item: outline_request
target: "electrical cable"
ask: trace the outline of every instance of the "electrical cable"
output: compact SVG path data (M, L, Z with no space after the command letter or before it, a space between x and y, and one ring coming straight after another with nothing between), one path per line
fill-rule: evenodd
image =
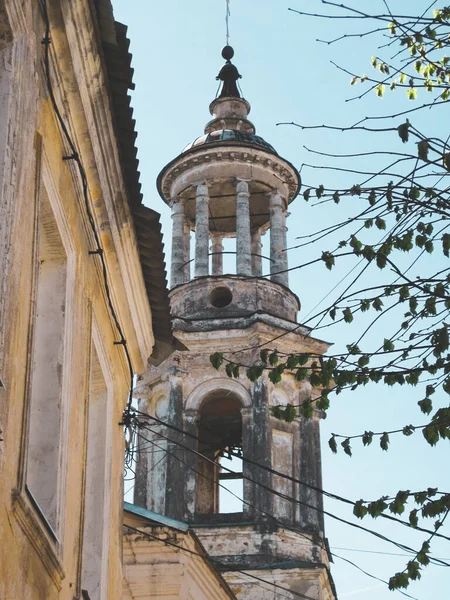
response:
M44 48L44 68L47 88L53 109L56 116L64 137L69 147L71 155L63 156L63 161L73 160L77 166L81 180L83 193L83 197L85 208L95 243L95 249L88 252L93 256L97 255L100 261L106 297L112 319L118 333L119 341L114 342L114 345L119 345L123 346L129 373L130 381L127 405L124 414L128 414L131 409L134 373L130 353L115 309L113 304L111 292L108 281L108 275L106 261L93 214L90 207L88 182L86 172L82 160L68 129L60 110L54 93L51 75L50 58L50 48L51 40L50 33L51 29L47 6L47 0L40 0L41 7L45 28L45 32L42 41ZM124 417L124 425L126 421Z
M301 485L326 497L355 507L355 502L351 500L327 491L322 488L288 475L252 460L244 456L241 457L244 463L246 462L270 473L273 475L281 477L299 485ZM188 437L198 442L202 443L198 436L163 421L146 413L136 410L136 414L139 414L154 421L159 424ZM381 517L400 524L406 527L425 533L431 534L435 532L428 529L419 527L413 527L411 524L396 517L382 513ZM440 534L435 534L439 537L450 541L450 537ZM297 502L297 500L293 499L292 500ZM263 485L258 483L258 485Z
M348 559L338 555L332 552L332 556L346 562L367 576L389 586L389 582L370 573L363 569L355 563ZM404 595L414 600L418 599L414 597L399 589L394 590L399 591Z
M214 567L218 567L226 571L237 572L266 584L287 592L292 595L283 597L290 598L293 596L301 598L304 600L316 600L312 597L268 581L264 579L237 568L229 566L225 564L221 564L212 557L206 554L204 555L178 545L168 540L163 540L158 537L140 529L139 529L126 524L124 526L128 529L134 532L159 542L165 545L170 546L194 556L198 557L205 561L213 563Z
M270 513L261 509L239 497L229 490L228 491L235 497L239 499L244 504L257 510L263 514L268 516L272 519L280 526L299 535L311 543L311 538L295 528L278 522ZM206 479L214 483L218 483L206 475L195 469L190 465L189 465L177 456L165 449L162 449L169 455L174 457L182 464L194 472ZM382 580L371 574L366 572L357 565L353 563L351 564L372 578ZM407 597L414 598L401 590L395 590L398 591ZM166 438L157 432L149 430L165 440ZM321 548L326 550L322 541ZM154 443L146 438L142 438L146 441L150 441L150 443ZM220 484L219 484L220 487L225 487ZM155 444L156 447L160 447Z
M394 545L400 549L409 552L417 555L417 551L410 547L395 541L377 532L342 518L325 510L298 499L293 498L279 492L270 487L255 480L245 475L242 478L283 499L311 509L321 514L360 530L364 531L382 540ZM228 472L234 473L233 471L216 462L208 457L178 441L169 438L160 433L143 426L143 428L177 445L183 449L188 451L217 466ZM450 564L438 559L430 559L434 562L443 566L450 567ZM300 532L294 528L289 528L293 531ZM174 456L179 461L179 457Z

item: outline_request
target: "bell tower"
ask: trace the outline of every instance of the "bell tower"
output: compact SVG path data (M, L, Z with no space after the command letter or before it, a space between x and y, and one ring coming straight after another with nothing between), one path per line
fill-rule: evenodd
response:
M236 364L255 365L263 347L284 354L310 352L321 355L329 345L312 337L308 328L297 323L300 301L289 288L286 217L289 203L297 196L301 183L297 169L258 134L249 118L250 106L238 89L239 72L232 62L233 49L226 45L221 54L226 61L217 78L222 81L221 93L210 105L211 118L204 131L161 171L157 181L160 196L172 208L171 307L176 338L186 347L145 373L135 391L143 424L135 490L135 503L155 512L189 523L239 599L272 599L277 591L286 598L335 599L323 523L319 426L320 410L307 420L297 410L290 423L273 417L271 408L290 404L298 407L306 399L321 395L306 381L297 381L294 375L286 372L278 385L271 382L266 373L252 382L242 369L231 378L211 365L210 356L217 351ZM232 507L222 492L224 487L234 490L236 506Z

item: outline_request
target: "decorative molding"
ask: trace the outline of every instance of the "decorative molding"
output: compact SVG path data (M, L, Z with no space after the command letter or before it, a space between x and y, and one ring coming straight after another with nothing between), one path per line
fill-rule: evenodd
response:
M82 155L90 190L100 190L97 198L91 197L93 214L103 238L109 233L112 242L104 248L107 261L108 276L116 298L116 308L125 336L128 341L135 371L143 372L154 345L151 311L142 272L133 221L126 195L109 96L105 91L108 85L102 66L101 57L92 43L96 36L92 26L92 16L89 3L71 2L64 5L62 15L65 26L65 39L54 34L54 40L58 45L59 54L70 54L77 76L73 90L68 87L67 73L65 77L67 100L74 113L79 115L85 121L74 137ZM85 142L83 128L88 132L89 143Z
M225 378L213 378L198 385L188 396L185 406L185 410L199 410L203 401L210 393L215 392L222 391L233 394L242 402L244 409L252 406L252 400L250 394L243 384L237 381Z
M38 514L38 512L30 498L24 492L14 489L12 492L12 513L23 531L36 551L48 573L51 577L58 591L62 589L62 581L65 577L65 573L60 559L61 545L55 536L51 536L49 531L50 527L47 523L43 524L44 517Z
M289 191L289 202L298 194L298 177L293 167L284 159L264 152L256 148L238 146L234 147L221 145L215 148L202 149L194 153L187 153L178 157L170 164L166 168L160 181L160 192L167 201L178 194L173 191L174 182L183 174L191 169L195 171L199 167L212 165L220 171L226 161L233 163L242 163L246 165L252 165L259 166L277 176L281 183L285 183ZM191 183L195 186L195 180Z

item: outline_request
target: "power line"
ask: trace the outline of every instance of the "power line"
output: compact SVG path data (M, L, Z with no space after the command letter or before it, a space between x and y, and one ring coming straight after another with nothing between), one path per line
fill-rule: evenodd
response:
M272 518L276 523L282 527L299 535L309 541L311 541L311 538L295 528L278 522L271 514L248 502L238 496L229 490L228 491L235 497L245 504ZM182 464L194 472L200 475L204 478L217 484L217 482L203 473L199 472L190 465L185 462L179 457L169 451L164 449L167 454L175 458ZM370 577L375 579L379 579L375 576L366 572L356 564L352 563L354 566ZM158 432L154 432L153 430L147 430L167 440L167 438ZM408 597L413 598L413 597L398 589L400 593ZM322 549L325 549L323 542L321 543ZM145 440L154 443L141 436ZM219 484L220 487L225 487L220 484ZM380 579L382 581L387 584L388 583ZM211 459L210 462L214 462ZM414 598L413 600L418 600Z
M336 515L301 500L290 497L275 490L243 474L243 479L255 484L275 495L289 501L314 510L333 519L370 534L382 540L392 544L402 550L408 551L413 554L417 554L416 550L393 540L377 532L342 518ZM188 451L221 468L234 474L234 472L199 452L175 440L170 439L161 433L144 426L144 428L160 437L178 445L183 449ZM430 559L443 566L450 567L450 564L438 559ZM300 533L297 529L280 524L294 532ZM179 461L179 457L173 456Z
M352 552L366 553L373 554L389 556L409 557L411 554L401 553L386 552L378 551L352 548L338 547L332 546L334 547L330 547L330 550L338 550ZM441 561L442 560L450 561L450 557L440 557Z
M324 489L281 472L243 456L242 459L244 463L246 462L270 473L288 480L292 482L306 487L328 498L339 501L355 507L356 502L325 490ZM168 423L156 417L150 415L141 411L137 410L136 413L152 420L172 430L182 434L201 443L202 441L199 437L189 432ZM398 523L408 528L430 534L435 533L428 529L420 527L413 527L411 524L396 517L382 513L381 517L390 521ZM450 541L450 537L438 533L436 536ZM258 485L265 487L262 483L254 482ZM315 510L321 510L316 507L310 506ZM300 502L299 500L290 499L295 502ZM352 524L352 526L358 527L358 524ZM178 444L179 442L171 440L174 443ZM359 526L363 529L366 528ZM187 447L191 451L193 450Z
M332 553L333 556L341 560L346 562L367 576L378 581L383 583L389 586L389 582L370 573L363 569L355 563L346 558L340 556L335 554L336 553ZM404 595L414 600L418 599L414 597L399 589L394 590L399 591Z
M126 528L165 545L173 547L208 562L213 562L214 567L218 567L227 571L237 572L263 583L287 592L291 595L289 596L282 595L287 598L291 598L292 595L303 599L304 600L316 600L312 597L279 585L273 582L270 582L264 579L246 572L240 569L223 565L206 554L202 554L181 546L168 540L163 540L158 537L140 529L125 524Z

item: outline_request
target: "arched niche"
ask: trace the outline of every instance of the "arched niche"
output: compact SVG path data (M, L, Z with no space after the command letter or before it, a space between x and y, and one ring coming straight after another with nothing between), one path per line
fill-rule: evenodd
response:
M246 434L243 428L242 410L251 407L251 398L244 386L236 381L220 379L216 379L200 384L189 396L186 406L190 415L195 415L196 431L198 442L196 489L195 512L199 514L213 514L221 512L234 512L234 510L227 510L225 506L220 506L221 486L226 485L226 481L232 479L242 488L242 466L234 475L220 467L220 462L232 452L242 454L243 438ZM232 470L236 470L236 461L234 465L229 465ZM243 512L241 507L238 512Z

